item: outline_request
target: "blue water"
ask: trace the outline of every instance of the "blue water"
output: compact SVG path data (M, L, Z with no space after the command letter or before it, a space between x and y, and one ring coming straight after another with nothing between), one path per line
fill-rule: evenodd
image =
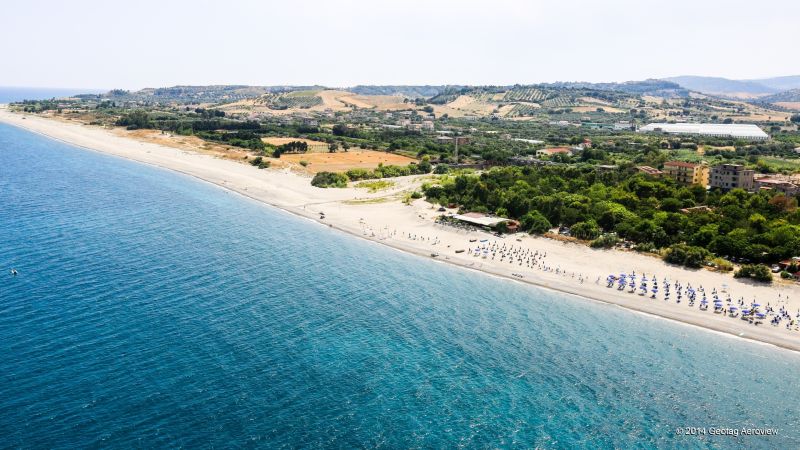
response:
M0 447L235 447L532 448L800 448L800 358L794 353L724 336L410 256L328 229L185 176L79 149L0 123ZM675 436L676 427L777 427L775 437ZM7 274L10 266L19 269L17 278Z
M80 94L94 93L93 94L105 92L108 90L74 88L49 88L45 89L41 88L13 87L4 87L0 86L0 104L15 102L26 100L39 100L64 97Z

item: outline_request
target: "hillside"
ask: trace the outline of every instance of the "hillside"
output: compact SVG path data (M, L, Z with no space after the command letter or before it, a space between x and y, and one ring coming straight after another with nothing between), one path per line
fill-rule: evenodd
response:
M258 97L266 94L306 90L323 89L319 86L255 86L233 85L212 85L210 86L178 86L158 88L147 88L136 91L129 91L116 89L100 96L102 98L116 101L154 103L216 103L233 102L245 99Z
M787 76L768 78L764 79L750 80L759 83L763 85L779 91L793 90L800 89L800 74L795 76Z
M678 76L664 79L678 84L683 87L690 90L712 95L740 98L752 98L777 93L779 90L756 81L746 80L734 80L718 77L688 76Z
M450 86L440 85L436 86L428 85L421 86L399 85L384 85L380 86L364 85L358 85L344 90L361 95L398 95L413 98L424 98L433 97L451 88L461 88L465 86Z
M689 93L688 90L677 83L664 80L650 79L639 81L630 81L619 83L597 83L575 82L559 82L542 86L549 86L565 88L584 89L610 91L617 91L632 94L669 98L678 97L687 97Z
M771 104L784 108L797 111L800 110L800 89L793 89L765 97L759 98L759 102Z
M139 91L112 90L104 94L87 94L76 97L99 105L109 103L119 107L132 108L188 106L192 108L214 108L226 113L253 120L266 116L330 114L358 111L362 118L370 112L417 111L422 115L433 113L433 117L448 116L452 118L530 120L543 122L606 123L635 120L714 121L726 119L750 122L780 120L791 110L800 109L797 90L749 98L752 103L697 94L671 81L649 79L617 83L564 82L532 85L486 86L431 85L425 86L392 85L386 86L356 86L346 90L312 86L179 86L143 89ZM31 104L28 110L42 107Z

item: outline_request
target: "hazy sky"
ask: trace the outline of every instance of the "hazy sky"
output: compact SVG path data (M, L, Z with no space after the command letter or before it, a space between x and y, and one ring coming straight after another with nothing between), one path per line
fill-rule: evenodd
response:
M270 1L140 0L122 2L110 0L0 0L0 86L136 88L181 84L322 85L343 87L358 84L504 84L558 81L620 81L687 74L747 78L800 74L798 50L799 0L722 1L714 0L613 1L431 0L303 0Z

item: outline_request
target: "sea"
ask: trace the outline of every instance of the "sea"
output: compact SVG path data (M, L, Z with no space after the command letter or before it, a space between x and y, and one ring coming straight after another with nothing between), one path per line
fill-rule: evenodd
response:
M411 448L800 448L800 358L796 353L632 312L621 308L489 276L404 253L336 231L184 175L79 148L0 123L0 448Z
M0 86L0 104L4 104L14 102L18 102L26 100L41 100L55 98L67 97L79 94L95 94L105 92L108 90L98 89L72 88L51 88L29 87L8 87Z

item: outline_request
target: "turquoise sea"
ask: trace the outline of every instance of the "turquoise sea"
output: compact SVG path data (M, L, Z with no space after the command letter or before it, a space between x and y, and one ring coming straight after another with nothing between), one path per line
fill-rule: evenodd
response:
M800 358L797 354L410 256L324 227L182 175L77 148L0 123L0 448L168 447L357 448L800 448ZM777 428L777 436L711 436L714 428ZM705 430L705 435L678 435L676 430Z

